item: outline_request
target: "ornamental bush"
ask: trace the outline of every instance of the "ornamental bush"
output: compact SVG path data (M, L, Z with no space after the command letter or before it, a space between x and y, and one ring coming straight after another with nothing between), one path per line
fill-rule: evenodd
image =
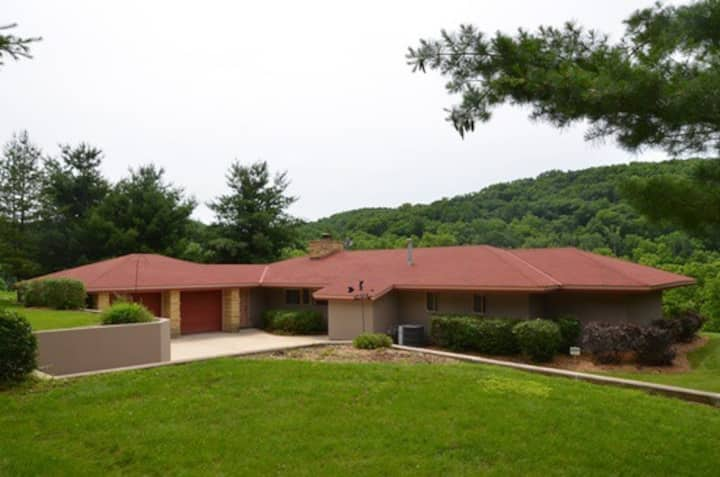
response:
M642 328L640 338L637 342L636 357L636 361L640 364L656 366L671 365L675 357L676 353L672 348L673 342L673 336L672 331L652 326Z
M510 319L489 319L470 316L438 315L431 318L431 328L430 332L433 343L438 346L457 351L474 351L485 354L498 355L507 355L516 354L519 350L515 337L512 330L517 321Z
M390 336L382 333L362 333L353 340L353 347L360 349L365 349L370 350L380 348L386 348L392 346L392 340Z
M552 360L556 351L560 345L563 339L558 324L550 320L537 319L521 322L514 326L513 333L522 352L535 362L546 362Z
M581 347L592 354L595 361L602 364L615 364L620 362L622 353L636 351L638 347L638 342L641 338L641 327L637 325L626 323L615 323L594 322L584 325L581 336Z
M84 308L87 296L84 284L80 281L71 279L61 278L59 279L47 279L40 282L45 288L45 292L46 306L55 309L63 310L68 309L79 309Z
M263 313L263 326L267 331L285 334L297 335L306 334L322 334L327 332L327 327L321 313L313 310L268 310Z
M139 303L123 302L117 302L102 313L102 324L107 325L149 322L154 320L152 313Z
M667 318L653 321L652 325L670 332L674 343L682 342L686 343L692 341L703 326L706 320L704 317L691 311L686 312Z
M22 295L23 299L22 304L27 307L43 307L47 305L46 289L41 280L33 280L24 283L24 291L18 296Z
M569 348L578 345L581 332L581 325L578 320L570 317L561 317L553 320L558 326L562 337L558 348L558 352L566 354L569 354Z
M7 384L21 381L36 368L36 362L37 342L29 322L21 315L11 310L0 310L0 384Z

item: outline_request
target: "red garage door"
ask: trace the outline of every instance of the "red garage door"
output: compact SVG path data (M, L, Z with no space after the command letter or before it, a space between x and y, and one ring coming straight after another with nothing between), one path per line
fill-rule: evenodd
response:
M131 296L133 302L139 303L146 307L154 316L160 317L162 313L161 298L161 293L133 293Z
M184 334L216 331L220 331L222 324L222 291L206 291L186 292L184 290L181 294L181 333Z

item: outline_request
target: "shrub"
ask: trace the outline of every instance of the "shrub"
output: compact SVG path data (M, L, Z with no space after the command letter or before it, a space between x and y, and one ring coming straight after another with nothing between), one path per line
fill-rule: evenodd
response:
M48 307L56 309L79 309L84 307L86 298L86 293L84 285L81 281L63 278L53 279L34 280L16 283L15 287L17 291L18 301L28 307Z
M595 361L604 364L619 363L623 352L635 351L641 334L641 328L637 325L625 323L613 324L614 323L593 322L584 326L581 335L581 346L586 350L593 354Z
M653 321L652 326L669 331L674 342L691 342L695 337L705 323L706 319L700 315L690 311L681 314L668 318Z
M318 334L325 333L327 329L321 313L313 310L268 310L263 313L263 325L266 330L286 334Z
M152 313L139 303L118 302L114 304L102 313L102 321L104 325L108 325L130 323L136 323L149 322L154 320Z
M46 306L47 302L46 294L46 290L41 280L33 280L31 281L25 282L25 287L22 294L23 298L22 304L27 307L41 307Z
M21 381L36 368L36 362L37 342L29 323L21 314L8 310L0 310L0 383L9 383Z
M641 329L641 335L637 342L636 355L636 359L638 363L648 365L671 365L676 353L672 348L673 340L673 335L671 330L659 328L654 326L649 326Z
M518 345L512 330L517 321L508 319L488 319L466 316L439 315L432 318L431 323L431 338L436 345L457 351L470 350L486 354L503 355L516 354L519 350Z
M552 320L558 325L561 336L561 340L557 351L565 354L569 354L569 348L578 344L581 332L581 326L579 320L569 317L562 317Z
M61 278L59 279L47 279L40 282L45 288L45 293L46 306L55 309L63 310L66 309L79 309L84 308L86 300L86 291L84 285L81 281L70 279Z
M518 343L520 350L534 362L544 362L551 361L555 353L563 339L561 333L559 325L551 320L536 319L522 322L517 324L513 329L513 333Z
M4 291L8 290L8 286L6 280L2 277L0 277L0 291Z
M353 341L353 347L360 349L368 349L368 350L380 348L384 348L392 346L392 339L388 335L381 333L363 333L355 338Z

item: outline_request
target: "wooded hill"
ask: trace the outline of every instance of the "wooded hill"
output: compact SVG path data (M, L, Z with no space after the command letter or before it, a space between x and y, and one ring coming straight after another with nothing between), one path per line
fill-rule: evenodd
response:
M700 159L596 167L575 171L549 171L533 178L492 185L477 192L439 200L429 204L406 204L396 208L369 208L343 212L302 226L302 236L308 239L326 231L341 239L351 239L354 249L404 247L411 236L417 246L488 244L505 247L537 247L572 246L604 254L613 255L693 276L699 280L699 286L667 292L666 306L669 311L686 307L698 309L715 320L720 320L720 253L711 245L690 237L685 233L667 225L650 223L623 199L621 192L623 182L633 176L649 177L654 175L671 174L686 175Z

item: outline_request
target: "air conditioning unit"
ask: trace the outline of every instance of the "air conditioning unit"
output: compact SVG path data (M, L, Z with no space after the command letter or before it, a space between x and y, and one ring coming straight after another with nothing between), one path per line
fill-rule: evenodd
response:
M417 325L409 324L407 325L400 325L398 328L398 344L406 346L417 347L422 347L425 343L424 325Z

